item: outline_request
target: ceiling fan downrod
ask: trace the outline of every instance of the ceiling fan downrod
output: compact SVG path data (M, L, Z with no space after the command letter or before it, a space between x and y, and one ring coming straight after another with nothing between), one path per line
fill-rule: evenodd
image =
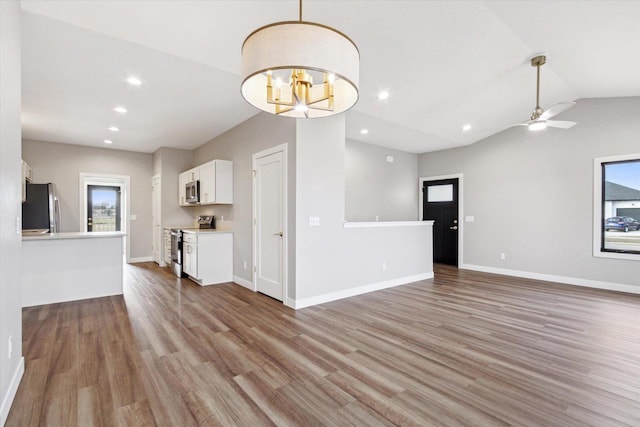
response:
M543 112L542 107L541 109L539 100L540 86L540 67L546 63L546 56L541 55L535 57L531 59L531 66L537 68L537 73L536 96L536 106L531 117L531 120L536 120L540 117Z

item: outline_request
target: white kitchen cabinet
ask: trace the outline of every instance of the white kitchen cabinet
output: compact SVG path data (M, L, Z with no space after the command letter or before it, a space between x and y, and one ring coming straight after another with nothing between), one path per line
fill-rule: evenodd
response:
M200 178L200 174L199 176L200 171L200 167L196 167L185 172L187 173L189 178L187 182L198 181Z
M198 204L202 205L219 204L233 204L233 162L225 160L214 160L179 174L179 206L196 206L197 204L186 202L186 194L185 187L187 183L194 181L200 181L200 200Z
M164 242L163 250L163 254L164 262L170 267L172 262L171 257L171 230L169 229L164 229L163 234L163 244Z
M225 160L213 160L200 166L200 204L204 205L209 204L233 204L233 162Z
M186 232L185 230L183 244L183 270L188 276L192 280L200 285L209 285L230 282L233 280L233 234L230 232L208 231L192 231Z
M199 277L197 267L198 267L197 260L197 244L183 242L183 272L192 278L197 279Z
M191 172L187 171L180 174L178 178L179 184L178 182L179 188L179 206L190 206L186 201L186 185L190 180L190 173Z

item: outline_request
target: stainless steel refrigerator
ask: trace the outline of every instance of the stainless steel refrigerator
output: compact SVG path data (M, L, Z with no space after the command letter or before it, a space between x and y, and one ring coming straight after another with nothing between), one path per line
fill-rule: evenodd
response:
M44 230L48 229L50 233L54 233L59 232L61 216L59 202L55 193L55 187L53 183L41 184L26 183L26 200L22 205L22 230Z

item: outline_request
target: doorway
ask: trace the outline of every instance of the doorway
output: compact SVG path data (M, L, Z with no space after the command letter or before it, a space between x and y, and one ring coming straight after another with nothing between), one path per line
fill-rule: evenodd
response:
M121 231L121 190L119 186L87 185L87 215L86 219L88 232L104 232Z
M285 302L287 294L287 178L287 144L276 147L253 155L253 175L254 237L253 241L254 257L253 275L254 289L277 300Z
M433 231L433 262L450 265L457 267L460 261L462 224L460 220L461 212L459 200L460 196L460 177L456 176L425 178L421 179L421 220L434 220Z
M128 233L130 226L129 220L130 192L130 176L83 173L79 173L79 180L79 230L84 232L117 231ZM130 262L130 240L127 234L123 240L124 250L126 262Z

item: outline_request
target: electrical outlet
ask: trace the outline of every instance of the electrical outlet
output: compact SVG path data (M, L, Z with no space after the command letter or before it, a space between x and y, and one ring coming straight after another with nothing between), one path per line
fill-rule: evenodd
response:
M386 262L382 262L382 270L385 271L387 270L387 264Z
M499 255L499 259L502 261L506 260L506 254L504 253L500 253Z
M246 259L243 263L244 269L247 270L247 262Z
M378 222L379 221L379 217L377 214L375 217L375 221Z
M12 355L13 348L13 344L12 342L13 338L11 335L8 340L8 358L11 359Z
M220 222L224 222L224 216L221 216ZM245 263L245 270L246 268L246 261Z

